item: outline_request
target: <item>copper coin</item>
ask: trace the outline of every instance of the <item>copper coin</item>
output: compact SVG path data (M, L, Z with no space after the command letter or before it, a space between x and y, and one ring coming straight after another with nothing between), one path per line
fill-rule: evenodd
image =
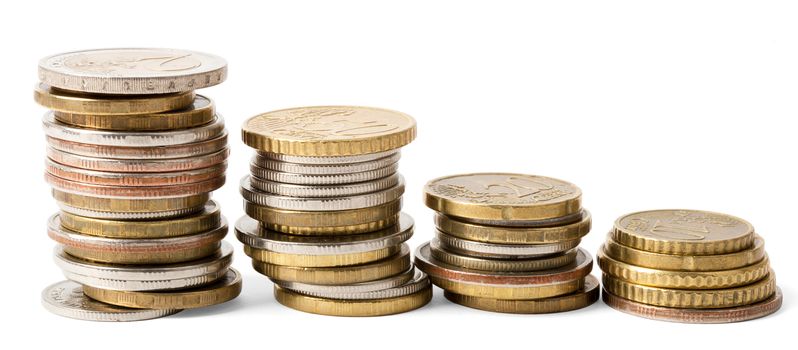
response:
M105 172L81 169L57 163L51 160L47 160L45 166L47 172L57 177L77 182L100 185L141 187L148 186L165 186L189 184L211 180L219 177L224 176L227 166L226 162L205 168L175 172L147 173L135 173Z
M229 155L229 148L225 147L219 151L213 153L197 156L181 158L165 159L120 159L91 157L74 154L47 147L47 157L58 163L77 168L90 170L129 173L167 172L184 171L209 167L225 162Z
M221 187L225 181L225 177L221 176L208 180L196 183L167 186L152 186L130 187L99 185L83 183L67 180L45 172L45 180L55 189L66 192L71 193L110 198L130 198L134 199L147 198L158 198L183 197L198 194L211 192Z
M176 145L156 146L125 146L103 145L65 140L48 136L46 139L49 146L58 150L73 154L91 157L121 159L134 159L138 160L147 159L170 159L199 156L217 152L223 149L227 146L227 132L223 131L219 136L206 140L190 143Z

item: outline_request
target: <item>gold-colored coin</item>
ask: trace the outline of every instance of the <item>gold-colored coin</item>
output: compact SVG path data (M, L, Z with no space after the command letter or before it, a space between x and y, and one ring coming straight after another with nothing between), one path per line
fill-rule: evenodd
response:
M485 298L476 297L457 294L445 290L444 295L448 300L461 305L481 310L506 313L533 314L553 313L570 311L586 307L597 301L599 297L599 283L597 279L591 275L585 277L584 287L574 293L553 297L540 299L520 300L516 300Z
M365 264L385 259L400 252L400 246L395 246L364 252L342 254L330 255L309 255L281 253L262 249L253 248L250 246L244 245L244 253L251 258L260 262L269 264L299 267L327 267L348 266Z
M739 218L725 214L702 211L677 209L679 210L657 210L638 212L623 216L616 220L612 233L612 237L616 242L633 248L656 253L682 255L711 255L724 254L736 252L749 248L754 242L754 229L751 224Z
M65 245L63 249L68 254L84 260L103 263L136 265L149 264L167 264L184 262L203 258L213 254L220 248L221 243L218 241L199 246L190 248L165 251L156 250L150 251L127 251L123 252L108 250L100 250L75 246Z
M653 269L627 264L605 255L603 245L597 254L597 261L602 271L611 276L631 283L655 287L679 289L718 289L735 287L749 284L764 278L769 272L769 260L767 256L757 263L739 268L726 270L710 271L677 271Z
M467 219L501 221L535 221L553 219L578 214L581 210L581 190L573 184L557 179L532 175L504 173L473 173L442 177L429 181L424 188L425 203L428 207L445 215Z
M122 131L157 131L190 128L209 123L215 118L215 108L211 99L201 95L196 95L192 105L188 108L160 113L137 115L114 115L92 114L80 114L54 111L55 119L63 123L79 127L107 130Z
M774 294L776 290L776 281L774 273L771 269L766 278L752 284L732 288L705 290L670 289L638 285L621 280L604 273L602 280L604 289L610 293L621 298L650 305L677 308L712 309L734 307L752 304L766 299Z
M132 199L110 198L97 197L75 194L53 189L52 194L55 200L63 203L71 207L96 211L107 212L134 213L144 213L168 211L202 207L209 199L209 194L205 193L183 197L143 199Z
M76 232L89 235L112 238L161 238L188 235L206 231L219 227L221 223L220 206L212 200L206 203L203 211L192 215L162 220L143 221L135 220L119 220L92 218L61 212L60 217L62 226Z
M541 257L529 259L501 259L481 258L468 256L451 252L441 248L437 241L432 241L430 244L430 251L433 258L444 263L468 269L484 271L511 272L524 272L546 270L559 268L572 263L576 260L578 249L574 248L562 254Z
M445 290L456 294L481 298L485 298L509 300L523 300L549 298L569 294L575 292L584 287L584 278L575 279L569 281L546 284L532 285L504 285L472 283L429 276L433 284Z
M427 304L432 299L432 290L431 286L414 293L398 297L382 299L349 300L337 299L328 299L304 295L275 285L274 294L277 301L283 305L300 311L318 314L336 316L381 316L401 313L417 309Z
M350 106L315 106L278 110L258 115L247 120L242 127L242 137L245 144L262 151L297 156L343 156L369 154L396 149L409 144L416 137L416 122L412 117L400 112L377 108Z
M324 235L357 234L371 232L383 229L395 224L398 220L402 205L401 198L391 202L376 206L351 210L331 211L306 211L286 210L258 205L245 200L245 211L247 215L261 222L263 226L271 230L285 233L301 235Z
M745 250L733 253L716 255L677 255L656 253L635 249L620 244L608 237L603 249L606 255L614 259L629 264L649 268L663 270L692 271L714 271L735 269L754 264L760 261L765 257L764 240L757 235L753 246Z
M197 288L174 291L149 292L137 291L116 291L96 288L84 285L83 290L88 297L109 304L131 308L152 309L187 309L204 307L219 304L233 299L240 294L242 285L241 273L231 267L225 276L212 284Z
M37 103L49 109L59 112L92 115L130 115L159 113L176 110L184 109L191 106L195 96L193 91L170 94L152 95L94 95L55 89L43 84L38 84L34 91L34 98Z
M253 260L252 264L256 271L276 280L292 282L297 282L320 285L340 285L372 281L389 277L406 271L411 265L409 248L406 243L402 245L400 253L386 259L366 264L338 267L299 267L269 264Z
M585 211L581 219L574 223L548 227L511 227L480 225L459 221L454 218L437 213L435 215L435 224L438 229L452 236L473 241L501 244L539 244L554 243L578 239L590 232L592 219L589 212Z

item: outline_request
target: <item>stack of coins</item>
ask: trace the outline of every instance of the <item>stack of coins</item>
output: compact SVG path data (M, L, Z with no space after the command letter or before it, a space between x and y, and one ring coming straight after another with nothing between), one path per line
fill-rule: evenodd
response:
M653 210L624 215L617 220L606 242L599 251L597 260L603 272L603 299L609 306L624 312L648 318L687 323L722 323L743 321L765 316L777 311L782 303L782 293L776 285L775 276L765 252L763 239L756 234L751 224L739 218L724 214L691 210Z
M432 283L445 290L445 297L455 303L482 310L511 313L546 313L567 311L585 307L595 302L599 297L598 280L589 274L592 268L592 258L584 249L578 248L581 238L591 230L591 215L581 207L581 190L573 184L552 178L531 175L500 173L478 173L442 177L428 182L424 188L425 204L435 211L435 237L417 249L415 265L429 275Z
M218 304L236 297L241 290L241 275L231 268L232 247L222 241L229 229L218 204L210 199L210 193L224 185L228 153L226 129L210 98L194 94L195 89L216 85L225 80L227 65L222 58L202 53L167 49L108 49L66 53L45 58L39 62L39 83L35 89L35 101L51 110L42 118L48 145L45 177L61 210L49 219L48 235L58 243L53 258L69 280L49 286L42 294L43 304L54 313L75 318L106 321L139 320L172 314L181 310Z
M398 172L399 149L415 139L416 125L414 119L403 113L375 108L338 106L323 106L280 110L255 116L244 123L242 134L244 142L258 151L251 164L251 175L242 179L241 188L247 215L236 222L236 233L255 269L273 280L275 297L283 305L306 312L342 316L373 316L400 313L421 307L431 299L431 286L426 275L413 269L407 241L413 234L413 219L401 211L405 182Z

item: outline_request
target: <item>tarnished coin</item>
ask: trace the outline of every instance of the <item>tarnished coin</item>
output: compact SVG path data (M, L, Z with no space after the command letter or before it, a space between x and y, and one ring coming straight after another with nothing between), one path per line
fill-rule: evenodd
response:
M386 157L401 152L398 150L390 150L388 151L360 155L344 156L295 156L283 154L260 151L257 151L258 156L265 158L286 162L301 164L309 164L313 165L328 164L359 163L372 161Z
M554 243L579 239L590 232L592 219L589 211L583 210L582 218L578 222L563 225L542 227L513 227L478 225L462 221L437 213L434 217L436 228L452 236L467 240L481 242L501 244L541 244Z
M655 253L631 248L616 242L609 237L604 245L604 251L606 255L616 260L641 267L663 270L692 271L713 271L735 269L754 264L760 261L765 257L764 240L756 235L754 245L745 250L733 253L714 255L678 255Z
M47 142L49 147L57 150L76 155L99 158L111 158L116 161L138 161L155 160L167 162L174 160L190 157L197 157L206 155L224 150L227 146L227 133L224 129L219 136L206 140L184 144L168 146L113 146L76 142L59 139L51 137L47 137Z
M48 159L45 163L45 170L51 175L71 181L90 184L109 186L128 186L137 187L182 185L212 180L224 176L227 165L226 161L210 167L176 172L143 173L112 172L88 170L64 165Z
M281 183L301 185L333 185L350 184L377 180L395 174L398 169L398 162L383 168L356 173L328 175L315 175L288 173L262 168L254 164L250 164L250 171L253 177L267 181L272 181Z
M39 63L39 79L43 83L63 89L83 92L103 94L161 94L195 90L219 84L227 78L227 64L225 60L217 56L199 52L183 50L156 48L113 48L109 49L90 50L64 53L43 58Z
M434 240L444 249L467 256L493 258L496 259L528 259L549 256L562 253L578 246L581 240L578 239L553 243L521 245L513 245L479 242L466 240L449 235L439 230L435 230L435 236Z
M557 179L533 175L502 173L474 173L442 177L429 181L424 188L425 203L430 208L445 215L466 219L512 221L516 220L529 221L552 219L578 214L581 210L581 190L573 184Z
M382 279L371 281L351 284L339 285L321 285L275 280L271 280L276 284L283 288L291 290L302 294L314 296L329 297L337 299L347 299L346 296L357 295L363 295L367 293L379 291L401 286L415 279L420 271L411 267L411 268L399 274Z
M60 316L89 321L106 321L117 322L147 320L174 314L182 310L174 309L155 310L151 309L136 309L112 305L96 301L83 294L83 287L79 284L68 280L56 283L44 289L41 297L43 306L49 311Z
M295 156L347 156L368 154L397 149L410 143L416 137L416 123L413 118L403 113L379 108L347 106L318 106L296 108L274 111L258 115L247 120L242 127L242 137L245 144L262 151Z
M398 151L383 158L359 163L323 164L309 164L293 163L262 157L257 155L253 157L252 164L262 168L276 171L299 174L318 175L329 175L355 173L359 172L370 171L383 168L398 162L401 155Z
M168 217L168 215L161 215L157 213L165 212L179 212L183 214L201 211L203 207L210 197L209 193L203 193L181 197L140 199L109 198L76 194L53 189L51 194L55 200L71 208L77 208L91 211L112 213L154 215L151 217ZM112 215L98 216L82 215L76 212L75 215L87 216L101 218L112 218L117 216ZM124 218L124 215L119 215L119 218Z
M202 95L196 95L192 105L187 108L178 110L159 113L136 115L113 115L91 114L80 114L54 111L54 118L60 122L79 127L107 130L128 131L156 131L196 127L211 122L215 116L215 109L212 100Z
M330 235L367 233L383 229L395 224L398 220L402 205L402 200L401 198L382 205L352 210L326 211L305 211L285 210L263 206L245 201L245 211L247 215L261 222L263 226L269 229L290 234L303 235Z
M164 159L125 159L94 157L83 156L61 151L51 147L47 147L47 154L48 158L58 163L73 167L90 170L114 172L139 173L143 172L148 173L184 171L204 168L214 166L225 162L229 155L229 148L224 147L220 150L213 153L182 158Z
M537 271L555 269L575 262L578 249L574 248L560 254L550 256L524 259L497 259L473 257L459 254L442 249L437 239L430 242L431 256L437 260L447 264L474 270L505 272L520 272Z
M54 111L79 114L114 115L133 115L159 113L187 108L192 105L195 95L193 91L149 96L97 95L92 95L57 89L52 88L45 84L38 84L34 90L34 100L42 106Z
M356 293L340 293L336 291L325 291L308 293L298 290L292 290L292 291L307 295L323 298L346 300L366 300L394 298L416 293L423 289L430 288L431 285L427 275L420 271L414 269L414 273L411 279L400 285L372 291ZM319 288L330 287L337 287L335 286L318 286Z
M167 198L182 197L212 192L225 184L225 176L218 176L209 180L194 183L162 186L119 186L101 185L72 181L46 173L44 178L54 189L65 192L82 195L109 198L136 199Z
M713 255L737 252L748 248L753 245L755 237L753 225L739 218L725 214L692 210L674 209L676 210L657 210L638 212L626 215L616 220L612 233L612 237L616 242L633 248L657 253L683 255Z
M323 298L305 295L285 289L275 284L274 293L277 301L287 307L301 311L310 313L334 316L366 317L371 316L381 316L402 313L417 309L429 303L432 297L432 290L430 285L412 294L382 299L358 299L354 300Z
M257 177L250 177L250 183L253 188L257 190L281 196L312 198L340 197L353 196L382 191L386 190L397 185L400 180L400 175L396 173L386 177L370 181L350 184L330 185L304 185L288 184L261 179Z

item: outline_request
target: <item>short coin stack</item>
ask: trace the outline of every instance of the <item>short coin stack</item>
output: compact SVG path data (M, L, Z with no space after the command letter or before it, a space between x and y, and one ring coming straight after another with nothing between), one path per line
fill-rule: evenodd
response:
M721 323L743 321L765 316L777 311L782 303L782 294L776 285L775 276L765 252L763 239L756 234L751 224L741 219L725 214L692 210L653 210L624 215L617 220L607 240L598 253L598 263L603 272L603 300L610 306L621 311L648 318L687 323Z
M224 185L228 154L226 129L210 98L195 94L193 90L219 84L226 78L227 63L219 57L196 52L166 49L108 49L66 53L45 58L39 62L39 83L35 89L35 101L51 110L42 118L48 145L45 177L61 210L49 219L48 235L59 244L55 250L55 261L69 280L52 285L41 294L44 306L54 313L74 318L102 321L133 321L169 315L184 309L213 305L235 298L241 290L241 275L231 268L232 247L221 241L229 230L218 204L210 199L210 193Z
M546 313L567 311L585 307L595 302L599 295L598 280L589 274L592 268L592 258L584 249L578 248L581 238L591 230L591 215L581 207L581 190L574 185L557 179L533 175L498 173L477 173L442 177L428 182L424 188L425 204L436 212L435 217L436 234L432 241L419 247L416 253L415 265L430 276L431 282L445 290L445 297L451 301L466 306L489 311L513 313Z
M431 286L425 274L413 268L407 241L413 234L413 219L401 212L404 181L398 171L399 149L415 139L416 125L414 119L403 113L381 109L363 107L323 106L280 110L255 116L244 123L242 134L245 143L259 151L251 163L251 175L242 179L241 188L247 215L236 222L236 233L255 269L275 281L274 294L280 303L300 311L337 316L373 316L400 313L421 307L431 299Z

